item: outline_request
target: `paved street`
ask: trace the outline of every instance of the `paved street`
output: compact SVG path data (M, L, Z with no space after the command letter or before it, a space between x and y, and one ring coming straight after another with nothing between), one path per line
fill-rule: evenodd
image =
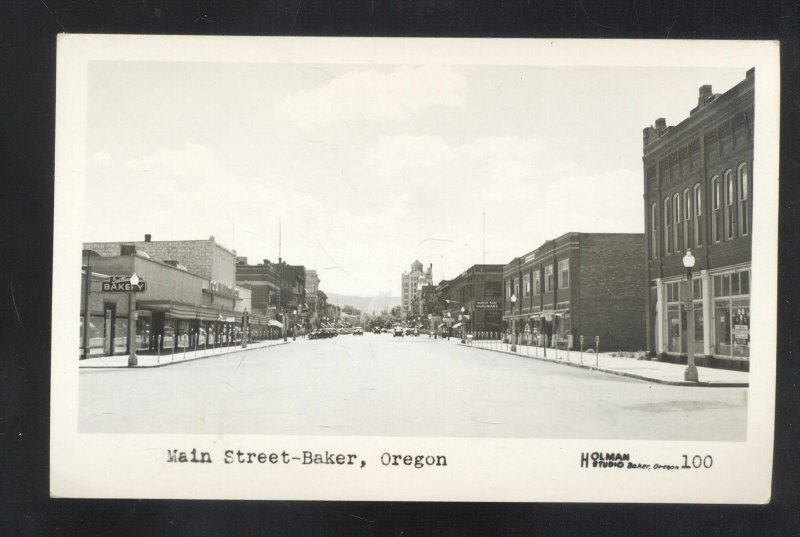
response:
M747 389L669 386L458 345L450 342L419 337L392 338L388 333L308 341L247 351L153 369L82 369L80 373L80 432L153 433L195 433L442 436L471 437L655 439L674 440L745 440L746 433Z

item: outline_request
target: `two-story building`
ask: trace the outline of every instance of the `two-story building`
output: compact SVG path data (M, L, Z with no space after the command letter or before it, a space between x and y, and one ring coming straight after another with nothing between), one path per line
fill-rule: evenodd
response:
M441 282L437 287L436 294L447 324L452 323L449 328L459 333L463 324L465 334L470 334L477 339L485 339L498 336L502 329L502 281L503 265L495 264L475 264L453 279Z
M644 313L646 284L642 276L644 269L644 235L639 233L567 233L521 256L515 258L503 267L503 317L506 328L519 335L521 343L566 348L578 348L581 334L586 337L586 347L594 347L595 337L600 336L601 350L643 350L645 342Z

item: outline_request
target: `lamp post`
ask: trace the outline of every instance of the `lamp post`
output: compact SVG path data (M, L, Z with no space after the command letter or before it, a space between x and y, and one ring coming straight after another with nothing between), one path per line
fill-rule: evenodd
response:
M297 314L297 310L293 310L294 325L292 328L293 341L297 340L296 339L296 334Z
M130 283L132 288L129 297L128 328L129 353L128 362L128 367L133 367L138 365L138 359L136 353L136 325L135 312L136 308L135 303L135 292L140 280L137 274L134 271L130 279Z
M687 367L685 371L685 381L698 382L698 371L695 365L694 348L695 337L694 314L693 289L692 270L696 260L688 248L686 254L683 258L683 264L687 270L686 297L684 302L687 315L687 327L688 331L687 338Z
M512 294L510 298L511 304L511 310L512 330L511 339L512 337L511 351L515 353L517 349L516 344L515 322L514 313L514 305L517 299L516 295Z
M466 308L462 306L461 309L461 343L463 344L466 342L465 337L465 326L464 324L466 320L465 317Z

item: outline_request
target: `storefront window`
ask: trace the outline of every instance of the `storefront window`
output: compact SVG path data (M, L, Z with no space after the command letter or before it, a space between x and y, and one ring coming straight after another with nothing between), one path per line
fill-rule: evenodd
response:
M178 322L178 333L177 344L179 348L185 348L190 346L189 329L189 325L190 321L181 319Z
M114 354L120 354L125 353L128 349L127 345L128 333L128 319L116 317L114 325Z
M165 319L164 323L162 341L162 350L170 350L174 349L175 345L176 325L176 319Z
M714 276L715 315L714 334L715 354L741 358L749 358L750 334L749 284L750 276L749 270Z
M104 344L104 317L100 316L90 316L89 331L89 339L90 355L102 355Z
M144 315L139 311L139 317L136 321L137 325L136 332L136 347L137 351L150 350L151 323L151 317L148 315Z

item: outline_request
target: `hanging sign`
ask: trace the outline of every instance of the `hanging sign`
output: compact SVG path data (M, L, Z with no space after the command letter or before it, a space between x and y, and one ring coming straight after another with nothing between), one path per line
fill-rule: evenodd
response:
M130 276L111 276L110 278L102 282L102 292L113 293L121 293L142 292L146 292L146 282L140 278L136 286L132 285L130 281Z

